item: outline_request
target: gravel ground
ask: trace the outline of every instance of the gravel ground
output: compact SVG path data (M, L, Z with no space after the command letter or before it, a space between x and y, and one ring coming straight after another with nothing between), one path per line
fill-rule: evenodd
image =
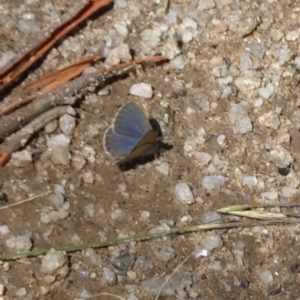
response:
M130 58L133 51L136 58L160 53L171 59L168 64L144 69L138 67L135 73L85 97L70 113L47 125L22 151L15 153L7 166L0 171L1 199L13 203L47 190L52 191L51 195L11 209L1 211L0 235L2 252L14 252L87 242L194 224L219 218L216 209L234 204L287 202L294 203L298 201L300 178L298 158L300 146L299 128L300 124L299 73L300 1L174 0L167 1L116 0L113 7L103 15L94 17L83 26L75 30L49 53L40 65L30 71L24 83L100 51L107 57L106 64L111 65ZM278 225L274 226L211 231L169 237L148 242L138 242L94 250L90 249L68 255L50 250L45 256L0 263L0 299L87 299L98 293L112 293L129 300L154 299L164 281L187 256L192 254L162 289L161 299L300 299L299 225ZM174 146L165 156L130 171L120 172L102 149L103 132L110 124L119 106L133 100L143 108L148 116L159 121L166 142ZM63 21L82 5L83 1L48 1L42 0L10 1L0 0L0 69L54 26ZM15 89L1 101L1 106L20 97L20 91ZM109 299L109 295L96 298Z

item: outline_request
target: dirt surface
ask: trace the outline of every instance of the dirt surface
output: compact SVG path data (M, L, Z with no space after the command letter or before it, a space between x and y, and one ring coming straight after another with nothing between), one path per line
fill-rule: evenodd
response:
M127 1L123 0L103 14L99 14L75 30L51 51L40 64L32 68L21 83L28 82L97 51L108 52L124 42L139 57L159 53L173 27L178 31L171 36L189 27L180 27L184 19L193 16L198 28L191 30L193 37L189 42L178 40L177 46L183 58L183 67L173 67L170 63L142 68L110 83L108 96L95 91L76 103L76 124L68 150L71 159L65 166L54 162L46 140L62 132L59 127L51 133L38 132L26 147L33 160L19 168L16 158L0 170L1 195L7 194L9 204L49 190L53 191L56 184L64 187L63 204L57 204L50 195L25 204L1 211L1 226L8 225L9 233L0 236L0 253L15 252L22 249L8 243L15 237L29 236L32 249L41 249L96 241L148 232L162 223L172 228L201 223L204 214L222 207L239 204L257 203L298 202L300 141L299 136L299 96L298 76L300 65L299 48L299 1L270 1L266 3L241 1L206 1L170 1L168 10L164 11L165 1ZM221 242L206 255L192 255L169 281L169 292L164 290L160 299L300 299L299 225L277 225L194 233L169 237L158 241L134 242L95 250L92 254L79 251L65 255L67 271L64 276L55 269L51 275L42 270L43 256L2 262L0 266L0 283L4 288L2 299L86 299L98 293L111 293L129 300L154 298L161 284L156 282L153 294L142 285L146 280L165 279L190 254L207 248L202 241L211 236L220 238ZM160 124L165 141L174 147L163 156L127 172L121 172L103 149L102 140L105 129L109 126L119 107L129 101L137 102L149 118L155 118ZM36 36L52 27L48 20L57 16L57 22L67 18L70 2L42 1L2 1L0 3L0 56L12 51L16 56L21 48L32 43ZM247 116L253 127L245 133L238 132L243 127L232 120L232 106L242 102L247 103ZM169 28L161 33L159 44L151 48L140 36L144 29L158 27L168 23ZM180 182L188 183L194 200L190 205L184 204L175 197L174 188ZM147 99L130 94L130 86L140 82L150 83L155 95ZM41 219L46 207L68 212L64 218L47 222ZM227 181L211 189L206 188L202 180L209 175L223 176ZM16 86L0 100L3 106L22 96L22 91ZM270 112L281 121L278 127L272 120L268 126L261 118ZM19 30L21 20L38 25L38 29ZM275 90L268 97L261 91L269 82ZM248 34L243 32L244 26L254 20L258 22ZM119 34L114 24L125 24L128 34ZM116 259L124 263L126 257L131 261L123 269L115 266ZM263 45L263 52L248 49L257 44ZM76 167L75 156L86 163L81 167ZM222 86L218 80L229 77L231 82ZM251 89L252 79L259 78L259 85ZM253 176L255 184L247 184L246 176ZM280 175L278 168L288 169L287 176ZM167 258L161 258L160 253L166 254L169 250L174 254ZM211 159L203 164L203 153L209 154ZM286 49L290 52L287 59L280 57ZM167 175L159 170L162 165L168 168ZM36 16L32 21L25 16L29 12ZM249 80L247 84L239 85L238 79ZM224 96L226 86L231 88L229 94ZM114 299L103 295L94 299ZM290 32L295 33L295 39L289 37ZM176 14L175 22L168 21ZM89 213L87 206L92 207L93 213ZM52 281L45 275L54 276Z

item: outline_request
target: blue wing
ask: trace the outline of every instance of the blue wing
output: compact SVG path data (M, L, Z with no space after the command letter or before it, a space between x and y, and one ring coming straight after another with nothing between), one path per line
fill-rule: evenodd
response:
M133 137L122 135L113 131L112 127L109 127L105 132L103 139L103 145L106 152L111 155L115 158L117 159L121 159L127 155L137 144L140 140Z
M114 119L112 124L113 128L113 131L117 134L124 136L129 137L138 141L150 130L152 129L150 124L147 118L139 106L134 102L130 102L122 106L116 115L115 119Z

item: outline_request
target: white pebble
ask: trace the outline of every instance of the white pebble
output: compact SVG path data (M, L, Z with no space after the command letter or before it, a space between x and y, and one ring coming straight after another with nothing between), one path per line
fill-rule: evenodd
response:
M203 167L209 163L211 161L212 157L209 153L201 152L194 152L193 154L194 156L198 161L201 167Z
M70 161L71 157L71 155L69 151L69 148L65 146L57 146L55 147L54 147L51 153L51 160L54 164L59 165L68 165Z
M17 167L25 167L29 165L32 161L32 154L30 151L26 150L22 150L22 151L15 152L12 154L11 163Z
M32 247L32 243L31 239L27 236L18 236L16 237L11 237L10 239L6 240L6 244L9 248L13 248L17 250L18 251L27 251L31 249Z
M23 287L19 289L16 291L16 296L19 297L23 297L27 295L27 290Z
M223 245L223 241L219 235L215 234L208 234L202 239L201 244L207 249L211 251L214 249L219 248L221 248Z
M260 278L263 283L268 284L272 282L273 281L273 277L271 272L269 270L265 270L259 273Z
M90 171L88 171L84 173L83 172L82 177L83 181L88 184L93 184L95 179L95 178L94 174Z
M261 193L261 196L266 199L271 200L276 200L278 197L278 193L275 191L269 191L271 192L267 192Z
M158 172L164 176L168 177L167 176L169 175L170 165L168 162L162 162L161 164L155 167Z
M147 211L142 211L141 215L141 219L144 220L148 219L150 217L150 213Z
M242 175L242 180L244 185L247 185L251 187L254 186L256 186L258 181L257 182L257 178L254 176L250 176L244 175L243 177Z
M111 214L111 218L114 220L120 219L124 214L122 210L121 209L118 209L114 210Z
M7 234L10 233L10 230L8 226L7 225L3 225L1 226L0 227L0 235L2 236Z
M61 131L66 135L71 136L73 133L75 128L76 122L75 123L75 118L69 115L70 114L66 114L62 116L61 116L59 120L59 123Z
M225 142L226 137L224 136L226 135L220 135L217 137L217 141L220 146L223 146Z
M176 57L170 61L170 66L172 69L176 69L181 70L183 69L185 65L185 61L182 55L180 55Z
M138 84L133 84L130 89L130 94L134 95L135 96L141 97L149 99L152 98L153 94L153 90L151 85L146 83L136 83Z
M93 203L91 203L85 206L85 210L91 219L92 218L95 216L95 204Z
M259 117L259 123L269 128L278 129L281 123L280 119L275 111L268 111L270 112L266 113Z
M54 148L58 146L61 146L68 147L70 143L70 137L65 135L66 134L57 134L59 135L55 135L50 138L47 138L47 142L46 143L48 147L53 149Z
M57 251L52 248L43 256L42 261L41 272L47 274L52 275L62 267L67 264L67 259L66 254L62 251Z
M53 120L49 122L45 125L45 132L49 134L54 132L57 128L58 127L58 123L56 119L54 120Z
M298 189L292 187L284 186L286 187L282 187L282 197L286 198L290 198L294 196L296 194L298 194Z
M269 83L266 86L259 89L258 88L258 93L261 97L265 99L269 99L272 94L273 94L274 90L274 86Z
M195 202L195 200L191 190L187 183L183 182L184 183L179 183L175 186L174 193L177 200L184 204L190 204Z
M205 176L203 180L202 181L202 186L207 189L210 190L214 189L218 189L225 183L229 180L228 178L220 175L212 175L210 176Z

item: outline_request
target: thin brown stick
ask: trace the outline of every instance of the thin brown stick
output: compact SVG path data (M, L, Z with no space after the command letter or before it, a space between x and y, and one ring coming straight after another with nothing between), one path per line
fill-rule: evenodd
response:
M46 124L52 120L57 118L67 113L74 115L72 106L59 106L61 107L56 107L44 113L36 118L10 137L6 139L4 144L0 146L0 153L3 157L2 158L0 154L0 166L3 166L8 160L11 154L16 151L20 148L25 146L33 134L43 128Z
M90 0L75 16L55 29L50 35L39 44L32 49L17 61L9 68L4 67L4 71L0 75L0 90L9 84L9 83L17 78L32 65L50 49L52 48L55 43L72 30L79 24L88 18L94 13L104 7L107 6L113 2L113 0Z
M48 94L40 96L31 103L24 107L22 107L9 115L0 117L0 139L12 133L46 111L56 106L67 105L73 105L77 99L81 98L84 95L94 90L96 86L104 88L106 80L117 77L116 76L127 72L126 68L139 63L166 61L167 58L160 56L154 56L140 59L120 64L112 67L108 69L104 68L99 68L96 72L89 74L85 74L73 80L61 87Z

